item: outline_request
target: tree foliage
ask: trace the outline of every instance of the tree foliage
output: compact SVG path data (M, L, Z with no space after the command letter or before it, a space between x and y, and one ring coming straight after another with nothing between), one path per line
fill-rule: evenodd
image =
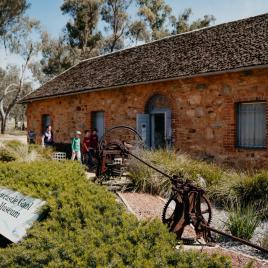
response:
M12 65L5 69L0 68L0 111L1 127L1 131L4 132L4 128L5 116L7 112L15 121L15 127L17 127L18 121L24 121L25 106L17 104L13 104L14 99L18 90L17 87L20 82L20 71L16 65ZM23 83L20 94L21 97L31 92L32 88L30 83Z
M127 30L129 21L129 16L127 12L132 0L105 0L101 12L103 21L109 26L105 26L105 31L108 32L108 36L104 39L104 51L112 52L116 50L120 49L124 47L124 38L126 35Z
M28 1L26 0L1 0L0 3L0 36L4 37L6 33L10 31L10 30L14 25L18 23L19 20L29 6Z
M133 43L137 44L139 41L142 42L149 42L150 38L149 32L147 31L145 22L140 20L136 20L129 25L129 29L128 30L127 35Z
M149 30L150 36L150 40L156 40L164 37L170 35L170 31L168 27L168 23L171 16L172 8L167 4L166 4L165 0L137 0L138 8L139 6L138 13L139 17L145 22L148 32Z
M63 14L69 16L69 20L60 36L54 38L50 37L48 33L43 33L39 47L42 57L41 61L31 64L31 69L38 80L42 83L67 69L81 60L109 52L118 50L132 44L137 44L159 39L173 34L177 34L211 25L215 20L214 16L210 15L206 15L202 18L191 22L192 10L187 8L182 14L175 16L171 6L167 4L165 0L64 0L61 9ZM38 27L38 22L23 16L25 10L29 6L26 0L20 0L21 6L18 4L16 15L18 19L11 19L12 31L6 32L6 36L11 45L11 49L21 48L21 46L17 41L23 39L26 32L29 32L26 26ZM133 10L136 5L136 14L132 19L129 10ZM16 1L12 0L10 5L14 5ZM3 2L7 3L10 2L6 0ZM19 21L22 23L14 23Z
M174 26L173 34L177 34L186 32L202 28L207 27L214 23L216 19L213 15L204 15L204 17L202 18L200 18L192 22L190 22L190 18L192 14L192 10L189 8L187 9L185 9L182 14L179 15L177 19L174 16L173 19L173 28Z
M0 124L1 133L5 133L7 120L15 106L19 98L23 96L25 87L25 74L27 73L28 67L33 55L37 53L39 46L36 42L33 42L31 35L34 32L39 30L39 22L23 15L25 11L29 6L26 1L0 1L0 12L8 17L6 20L2 19L0 41L5 44L6 51L20 55L23 62L21 66L16 66L19 68L12 68L1 74L4 76L0 86L0 116L1 126Z
M97 30L97 26L99 21L101 4L102 4L102 0L64 0L64 4L60 7L63 13L69 15L71 19L66 25L66 39L68 43L72 48L76 50L76 56L82 59L99 54L99 45L101 38L101 33Z
M51 37L47 32L43 32L42 34L40 46L40 51L42 54L42 58L40 62L36 62L31 65L31 69L36 78L40 81L44 82L52 78L56 74L58 74L69 68L80 60L76 57L76 53L72 53L73 49L66 43L64 37L61 36L56 39Z

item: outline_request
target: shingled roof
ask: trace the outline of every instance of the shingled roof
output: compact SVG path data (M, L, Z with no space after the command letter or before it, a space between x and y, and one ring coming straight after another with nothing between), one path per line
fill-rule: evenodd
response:
M37 90L25 97L21 102L28 102L33 100L65 95L72 93L79 93L94 90L99 90L134 84L179 78L237 69L264 65L268 65L268 14L262 15L223 24L173 36L142 45L126 49L109 54L85 60L74 66L43 85Z

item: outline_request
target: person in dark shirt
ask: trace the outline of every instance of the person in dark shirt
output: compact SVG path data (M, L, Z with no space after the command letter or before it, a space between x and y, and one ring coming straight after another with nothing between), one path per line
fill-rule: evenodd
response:
M90 141L89 158L88 162L89 166L89 170L90 169L94 168L94 162L93 160L96 154L96 151L98 147L98 141L97 130L95 127L92 131L92 133L90 135Z
M89 130L85 130L84 134L85 134L83 141L82 148L83 158L83 162L84 164L88 164L89 155L90 145L90 132Z
M54 144L54 140L53 133L51 125L47 126L47 127L44 133L43 132L42 141L42 146L53 146Z

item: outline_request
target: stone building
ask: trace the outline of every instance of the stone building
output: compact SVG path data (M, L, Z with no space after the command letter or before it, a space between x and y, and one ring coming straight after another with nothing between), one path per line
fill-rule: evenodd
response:
M122 124L134 127L142 134L147 145L153 148L172 147L197 157L213 159L218 162L225 163L238 167L250 167L263 168L268 166L268 155L267 144L268 140L267 123L268 114L266 104L268 97L268 14L246 19L223 24L169 37L153 42L82 61L45 84L22 100L21 103L27 103L28 128L34 130L40 138L45 125L52 123L57 143L69 143L73 131L77 129L82 130L95 126L101 135L106 128Z

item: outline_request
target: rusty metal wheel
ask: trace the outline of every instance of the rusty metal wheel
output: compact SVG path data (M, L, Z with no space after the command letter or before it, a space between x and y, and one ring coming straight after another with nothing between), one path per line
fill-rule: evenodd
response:
M184 207L181 199L178 195L174 195L168 200L163 209L162 216L162 222L167 225L170 231L174 231L174 229L176 225L181 219L182 218L184 213L183 210Z
M202 221L204 224L209 226L211 222L212 218L212 211L211 204L209 200L206 196L207 195L202 195L201 198L200 208L198 206L197 202L195 198L192 198L193 194L194 195L196 194L193 192L191 192L189 196L189 200L192 200L193 203L189 205L195 210L192 212L198 213L200 209L200 212L202 217Z

